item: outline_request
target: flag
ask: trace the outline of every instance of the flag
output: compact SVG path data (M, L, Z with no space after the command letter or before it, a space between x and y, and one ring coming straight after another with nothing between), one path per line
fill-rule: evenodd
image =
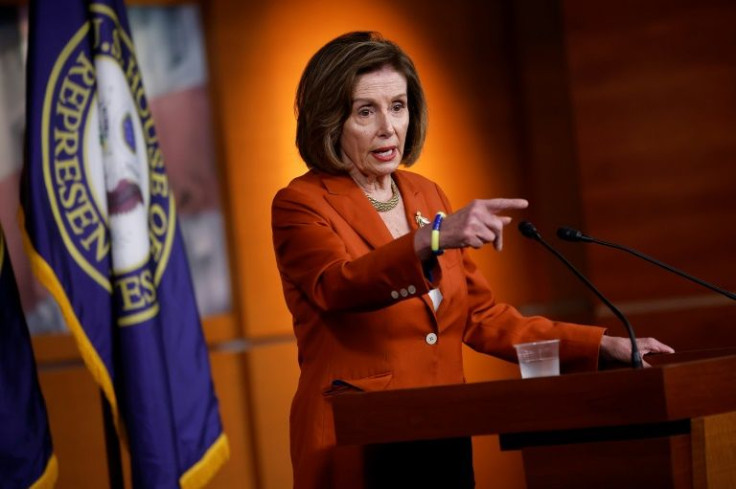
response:
M54 455L45 404L38 382L29 333L21 307L20 299L1 227L0 228L0 440L0 487L7 489L50 488L54 486L58 472L56 459Z
M129 448L134 488L202 488L229 457L228 441L222 427L208 357L176 215L176 207L166 174L152 115L148 104L122 0L40 0L30 2L27 77L27 154L21 182L21 219L33 271L56 298L87 366L109 402L118 434Z

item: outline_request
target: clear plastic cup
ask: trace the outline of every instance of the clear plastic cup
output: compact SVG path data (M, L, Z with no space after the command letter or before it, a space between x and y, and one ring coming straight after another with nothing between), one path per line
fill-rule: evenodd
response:
M560 339L555 339L514 345L516 350L522 378L529 378L551 376L559 375L560 371L559 352Z

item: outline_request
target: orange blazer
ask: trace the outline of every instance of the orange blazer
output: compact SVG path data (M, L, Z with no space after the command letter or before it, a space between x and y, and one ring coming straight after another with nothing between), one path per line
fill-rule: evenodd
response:
M512 344L540 339L561 338L560 352L563 370L595 370L602 328L554 322L542 317L523 317L514 307L496 302L488 284L463 249L446 250L439 258L430 284L412 246L417 212L431 219L437 211L451 212L450 204L441 189L432 181L408 171L396 171L393 176L400 190L412 232L395 240L358 185L347 175L328 175L311 169L276 194L272 208L273 243L286 301L293 318L301 373L290 416L291 452L295 489L322 489L334 487L334 480L357 469L345 463L335 464L335 437L330 396L345 389L376 390L463 383L462 342L476 350L511 361L517 361ZM438 286L443 298L436 312L427 292Z

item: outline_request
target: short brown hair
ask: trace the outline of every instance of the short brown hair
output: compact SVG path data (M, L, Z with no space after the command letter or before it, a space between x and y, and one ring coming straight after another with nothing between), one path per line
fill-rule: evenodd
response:
M309 168L316 168L329 173L341 173L347 171L341 160L339 144L343 126L351 111L353 90L358 76L378 70L388 64L406 77L409 116L409 122L402 163L406 166L412 165L418 158L425 140L427 121L427 109L423 90L413 63L400 47L375 32L362 31L348 33L334 39L321 48L309 61L302 75L297 91L295 105L297 120L296 144L302 157Z

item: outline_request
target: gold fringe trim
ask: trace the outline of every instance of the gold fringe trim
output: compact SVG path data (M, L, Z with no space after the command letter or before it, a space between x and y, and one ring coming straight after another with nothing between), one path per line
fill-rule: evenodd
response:
M104 393L110 405L112 415L116 430L121 440L125 440L124 431L118 408L116 397L109 372L101 358L84 331L62 286L52 268L35 249L25 229L25 216L21 207L18 214L24 248L29 258L32 270L38 279L48 290L58 303L64 318L75 339L81 355L86 366Z
M199 489L205 486L228 460L230 456L230 452L228 440L226 434L222 433L207 451L202 458L181 476L179 480L181 489Z
M32 484L29 489L52 489L56 484L58 476L58 463L55 455L52 452L52 454L48 461L44 472L35 483Z

